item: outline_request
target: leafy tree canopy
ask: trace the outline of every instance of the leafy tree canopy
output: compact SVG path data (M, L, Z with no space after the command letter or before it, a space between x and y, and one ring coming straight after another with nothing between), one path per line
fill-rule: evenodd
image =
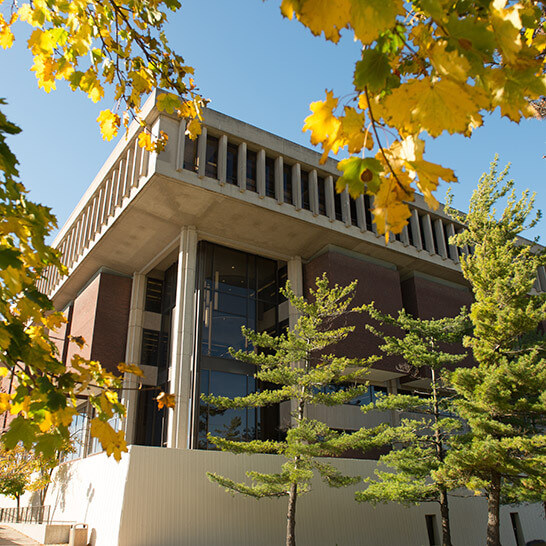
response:
M484 120L484 113L500 109L501 114L516 122L538 112L531 103L546 95L543 52L546 45L543 5L535 0L482 0L478 2L427 0L381 2L377 0L281 0L280 7L285 18L296 19L316 35L337 43L346 28L362 46L362 54L356 61L353 80L354 94L345 101L327 90L325 99L310 104L312 113L305 121L304 130L310 131L312 144L323 147L323 159L343 148L354 156L339 163L343 175L336 184L339 192L346 186L354 197L366 192L374 197L374 213L379 232L400 232L410 214L407 202L413 200L415 191L421 192L430 206L438 206L434 194L440 181L456 181L454 170L425 160L425 134L435 138L444 132L469 136ZM180 9L178 0L122 0L65 2L58 0L6 5L0 16L0 46L7 48L13 44L15 21L24 21L34 28L27 45L34 55L33 69L40 85L47 93L56 88L56 80L67 80L72 89L84 91L95 103L103 97L106 84L115 86L116 108L103 110L98 118L104 138L109 140L138 113L142 98L157 86L169 90L158 97L159 109L189 118L188 131L193 138L199 133L200 110L206 103L199 94L192 77L193 69L170 48L164 29L168 13ZM166 144L167 134L154 137L146 130L140 138L140 144L150 150L159 150Z

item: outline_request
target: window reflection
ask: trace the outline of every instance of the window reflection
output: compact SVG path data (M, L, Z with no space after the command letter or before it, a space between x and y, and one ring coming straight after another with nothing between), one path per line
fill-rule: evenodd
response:
M242 335L241 328L245 326L255 331L266 331L275 336L286 326L287 305L283 304L283 316L279 317L279 306L284 300L278 291L280 281L286 282L286 264L209 243L201 242L200 247L201 286L200 343L199 371L197 378L195 433L194 440L198 448L214 449L206 439L207 433L236 440L248 440L262 436L272 438L278 436L278 407L256 409L218 410L199 401L199 393L233 397L246 395L257 390L256 381L253 375L254 369L251 365L236 361L229 353L230 346L235 350L252 350L251 344Z

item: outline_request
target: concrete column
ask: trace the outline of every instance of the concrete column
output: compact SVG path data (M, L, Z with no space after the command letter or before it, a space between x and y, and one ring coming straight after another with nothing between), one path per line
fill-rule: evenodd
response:
M302 198L301 175L301 166L299 163L295 163L292 167L292 187L293 203L295 207L298 212L302 207Z
M140 361L146 289L146 276L138 273L134 273L132 280L131 298L125 359L126 363L139 365ZM125 374L123 384L122 401L126 408L126 416L124 422L124 428L127 444L133 444L135 440L138 397L138 386L139 382L138 377L132 374Z
M227 159L227 151L228 139L226 135L221 135L219 139L218 152L218 179L221 186L225 185L226 181Z
M182 118L179 123L178 132L176 155L175 164L175 169L180 173L183 169L184 158L185 150L185 141L186 121Z
M451 258L453 262L458 263L459 263L458 249L456 245L449 244L448 249L450 259ZM447 232L448 242L450 238L456 234L454 226L451 222L447 226Z
M266 189L265 186L266 162L266 153L264 149L260 149L257 154L257 191L260 198L264 198Z
M432 224L431 219L429 214L425 214L423 217L423 229L424 233L423 233L425 245L426 250L432 255L436 254L435 253L434 242L432 230Z
M409 246L409 237L408 228L406 224L403 229L401 233L401 241L405 247Z
M198 138L197 157L198 168L197 173L200 178L202 178L205 176L206 158L207 136L207 128L202 126L202 131Z
M349 201L350 198L347 186L340 195L341 204L342 208L342 216L346 227L350 227L352 225L351 222L350 204Z
M287 262L287 277L290 282L292 289L297 296L303 296L303 279L302 262L300 257L294 257ZM293 329L298 319L299 313L291 304L289 307L289 327Z
M189 447L189 421L191 413L191 384L192 364L194 353L195 310L197 250L197 232L194 226L186 226L181 229L178 262L176 304L173 314L171 354L171 364L169 376L170 386L170 391L175 395L176 405L169 416L167 443L168 447L185 449Z
M412 214L410 220L410 225L412 230L413 242L413 246L419 250L423 250L423 244L421 234L419 218L418 213L416 209L412 209Z
M282 204L284 200L283 174L283 156L278 156L275 160L275 178L274 176L275 184L275 197L278 203L278 204Z
M364 195L359 195L355 202L357 216L357 220L358 226L363 233L367 231L366 223L365 210Z
M303 296L303 274L301 258L298 256L290 259L287 264L287 277L296 296ZM299 311L291 305L289 305L289 328L293 330L300 315ZM289 422L290 420L294 426L295 421L292 415L297 411L297 406L296 401L292 400L285 403L289 404L290 412ZM296 363L296 367L302 367L303 363L301 362Z
M328 176L324 179L325 187L326 209L328 219L332 222L336 219L335 215L335 211L334 194L335 190L333 186L333 176Z
M445 238L444 232L444 228L442 220L438 217L434 222L434 226L438 247L436 250L439 255L444 259L448 259L448 256Z
M309 181L310 203L310 207L314 217L318 216L319 212L318 191L318 178L317 171L313 169L309 174Z
M246 191L246 177L247 179L246 170L247 150L247 146L246 142L242 142L238 147L238 157L237 180L240 191L242 192Z

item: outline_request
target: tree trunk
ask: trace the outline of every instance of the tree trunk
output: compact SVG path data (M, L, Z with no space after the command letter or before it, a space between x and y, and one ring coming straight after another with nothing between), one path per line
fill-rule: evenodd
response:
M441 514L442 536L442 546L452 546L450 528L449 509L447 491L442 489L440 492L440 510Z
M432 375L432 387L434 411L434 415L435 429L434 434L437 458L441 464L444 460L445 456L442 439L438 427L438 423L440 416L439 402L438 398L436 370L432 367L431 371ZM442 531L442 546L452 546L450 529L449 508L447 491L444 489L440 489L440 504Z
M296 522L295 517L296 510L297 492L297 483L292 483L290 488L287 518L286 545L287 546L296 546L295 535L295 526Z
M499 517L500 505L501 481L501 475L495 472L491 475L491 486L487 496L488 500L488 511L487 534L487 546L501 546L500 539Z
M19 523L20 521L20 497L18 494L16 497L17 508L16 506L16 522Z

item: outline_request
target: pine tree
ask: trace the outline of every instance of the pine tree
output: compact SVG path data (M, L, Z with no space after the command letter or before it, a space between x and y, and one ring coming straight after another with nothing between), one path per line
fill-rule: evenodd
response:
M388 355L402 356L407 373L423 371L431 378L429 388L409 394L390 394L363 408L363 411L377 410L402 412L410 417L402 418L399 425L391 427L381 434L393 448L379 459L379 464L389 467L389 471L376 470L376 478L367 478L368 488L356 493L356 499L361 502L379 503L392 501L408 505L431 501L439 503L442 523L442 546L451 546L448 491L444 484L434 479L435 473L443 464L446 454L446 443L453 434L460 432L463 423L453 415L453 391L446 388L443 375L447 368L458 365L467 355L459 345L468 329L468 318L464 308L457 317L434 320L425 320L413 317L403 310L395 317L380 312L371 304L363 307L371 317L383 325L395 326L401 333L397 335L388 335L382 330L369 325L368 329L384 341L380 348Z
M216 474L208 473L209 478L231 492L237 492L257 498L288 497L286 546L295 546L296 505L298 496L309 491L314 471L330 486L341 487L360 482L360 477L343 475L331 464L318 458L341 455L349 449L370 447L368 439L370 431L362 431L352 434L335 431L322 422L306 417L306 408L311 405L341 405L367 392L369 386L363 379L375 358L349 359L325 351L344 339L354 330L353 326L339 325L350 309L357 281L345 287L330 287L326 275L316 280L316 289L310 289L310 301L296 296L288 283L282 293L298 311L300 315L294 328L279 336L273 336L243 328L244 335L257 349L253 352L232 352L233 357L256 366L256 378L263 384L272 384L276 386L234 399L217 396L202 396L203 400L219 409L258 407L289 402L294 409L286 434L286 439L281 441L259 440L244 442L209 436L210 440L222 450L237 453L272 453L281 455L287 459L279 473L269 474L247 471L251 483L239 483Z
M472 251L461 257L462 273L472 286L475 298L470 315L474 333L466 338L465 344L472 349L476 367L458 369L450 376L450 383L460 397L456 403L458 414L468 423L469 433L453 438L442 474L454 486L464 486L486 496L488 505L487 546L500 546L499 511L501 502L520 502L530 500L546 500L546 439L544 432L546 425L546 347L543 326L546 316L546 294L534 291L537 269L546 263L545 249L523 241L519 236L524 230L536 225L540 218L540 212L532 216L534 197L525 192L518 200L513 189L513 181L504 182L508 167L497 176L497 158L488 174L483 175L471 199L468 215L464 216L451 209L449 214L466 224L466 229L451 241L461 247L467 246ZM507 197L507 205L497 221L495 203Z

